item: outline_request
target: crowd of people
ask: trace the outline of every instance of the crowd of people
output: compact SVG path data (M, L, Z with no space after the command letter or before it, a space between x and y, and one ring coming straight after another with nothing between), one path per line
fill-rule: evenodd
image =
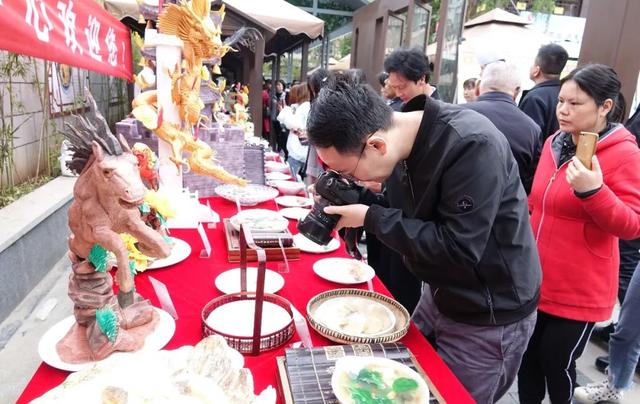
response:
M547 395L552 403L619 401L630 387L640 354L640 271L634 271L640 260L640 184L639 111L625 122L626 107L616 72L606 65L586 64L561 77L569 55L561 46L551 44L540 47L529 73L536 86L521 95L520 75L513 63L500 59L481 64L480 76L463 82L465 105L453 105L439 101L437 86L430 82L431 67L422 50L398 48L385 59L384 70L376 79L381 91L375 91L357 68L337 73L320 69L286 93L284 83L278 82L272 97L265 85L264 106L270 120L267 132L272 145L286 156L293 171L311 183L325 168L336 171L360 189L360 204L325 207L325 213L341 215L338 228L363 228L366 233L369 262L397 300L408 308L416 324L478 403L494 403L506 393L517 377L520 403L540 403ZM605 380L584 386L576 386L576 365L597 323L610 318L617 299L622 304L619 323L600 332L610 336L610 357L598 359L609 370ZM577 151L583 131L597 135L596 150L590 162L578 159Z

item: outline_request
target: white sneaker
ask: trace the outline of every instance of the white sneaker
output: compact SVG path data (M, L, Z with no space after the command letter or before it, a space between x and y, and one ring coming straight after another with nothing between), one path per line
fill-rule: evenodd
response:
M602 402L619 403L623 396L623 391L615 388L611 385L609 380L605 379L604 381L597 383L591 383L581 387L574 388L574 398L581 403L598 403Z

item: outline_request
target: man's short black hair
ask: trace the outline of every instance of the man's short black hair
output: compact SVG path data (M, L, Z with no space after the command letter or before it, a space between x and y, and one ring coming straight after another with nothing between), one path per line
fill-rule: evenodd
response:
M564 68L569 57L567 51L562 46L555 44L547 44L540 48L536 57L536 63L540 68L543 74L550 76L559 76Z
M397 73L403 76L408 80L415 82L417 82L424 77L426 83L430 82L429 81L431 70L428 58L423 51L418 48L413 48L409 49L405 48L401 48L393 51L384 61L384 70L389 73Z
M347 77L342 75L333 77L311 105L307 126L308 137L311 144L320 148L334 147L337 152L345 154L359 154L367 137L378 130L388 130L392 124L392 110L380 96L367 84L357 84Z

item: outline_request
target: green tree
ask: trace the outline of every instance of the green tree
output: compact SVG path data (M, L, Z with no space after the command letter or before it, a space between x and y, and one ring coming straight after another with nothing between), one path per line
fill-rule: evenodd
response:
M348 35L343 36L345 37L340 38L339 47L339 57L341 58L351 53L351 48L352 38L350 34Z
M441 0L432 0L428 3L432 8L430 27L429 40L429 44L435 43L437 39L437 34L436 30L440 16L440 10Z
M556 5L555 0L534 0L532 3L531 7L531 11L533 12L537 12L546 13L550 14L554 12Z

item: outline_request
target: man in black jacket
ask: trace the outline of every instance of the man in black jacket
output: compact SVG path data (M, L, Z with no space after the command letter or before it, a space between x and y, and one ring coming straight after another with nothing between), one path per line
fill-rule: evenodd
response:
M307 127L309 139L324 162L344 176L366 181L384 182L387 189L386 200L361 189L361 204L326 207L325 213L342 215L337 227L363 228L403 256L405 265L427 284L412 317L423 333L434 337L441 356L475 399L481 403L495 402L506 392L514 379L535 322L541 276L539 260L529 221L525 194L519 180L518 169L505 138L486 118L475 112L422 96L421 109L395 114L370 87L337 80L322 91L312 107Z
M530 77L536 84L531 90L524 91L519 106L520 109L533 119L540 127L542 131L542 142L557 131L559 127L556 115L556 108L560 86L560 75L565 66L568 59L568 54L564 48L556 44L548 44L540 48L530 72Z
M468 108L480 113L489 119L506 137L518 166L520 178L526 193L529 195L541 147L540 134L540 128L532 119L519 109L514 101L520 90L520 80L518 71L516 66L510 63L502 62L494 62L485 68L480 83L480 95L474 102L463 105Z
M428 58L423 51L418 48L401 48L393 51L384 61L384 69L389 75L387 81L390 88L394 91L395 95L401 99L403 103L407 103L412 99L420 95L425 95L435 99L441 99L436 87L430 84L430 78L431 68Z

